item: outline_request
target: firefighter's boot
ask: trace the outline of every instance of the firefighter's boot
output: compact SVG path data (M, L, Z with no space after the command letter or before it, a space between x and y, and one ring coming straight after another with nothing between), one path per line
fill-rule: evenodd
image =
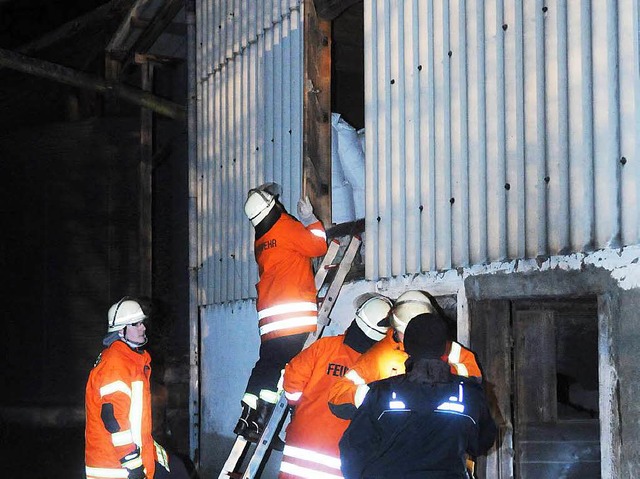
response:
M251 410L248 420L248 426L242 434L249 442L258 442L273 412L275 405L262 399L258 399L256 410ZM282 451L284 447L283 441L276 435L275 435L272 440L270 447L275 450Z
M242 411L237 423L234 429L234 434L239 435L243 435L243 436L249 425L249 421L253 413L254 416L256 411L246 403L242 402Z

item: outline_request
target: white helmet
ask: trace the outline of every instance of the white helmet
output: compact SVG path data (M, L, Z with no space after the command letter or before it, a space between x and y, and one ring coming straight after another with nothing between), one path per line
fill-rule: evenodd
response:
M244 206L244 210L246 215L255 228L269 213L274 208L277 197L280 193L280 186L276 183L266 183L249 191Z
M431 301L429 294L419 290L411 290L403 293L396 299L391 316L391 326L397 331L404 334L407 325L411 319L420 314L432 314L437 312Z
M385 296L373 293L365 293L357 298L354 302L355 309L355 320L358 327L370 338L376 341L383 339L388 329L388 326L379 324L388 316L392 306L392 301Z
M108 312L108 331L109 333L121 330L126 326L145 320L147 317L143 311L141 305L134 299L126 296L119 301L111 306Z

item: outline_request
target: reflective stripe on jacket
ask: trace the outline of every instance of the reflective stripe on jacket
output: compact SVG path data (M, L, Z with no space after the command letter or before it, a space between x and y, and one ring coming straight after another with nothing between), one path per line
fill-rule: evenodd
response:
M256 239L254 246L256 261L258 265L260 279L256 285L260 335L262 341L274 338L315 331L317 323L317 296L311 259L325 254L327 250L326 235L321 222L317 221L306 227L288 214L282 214L273 226L262 237Z
M318 478L335 479L342 478L338 443L349 422L333 415L328 408L328 389L339 380L356 361L360 354L344 343L344 334L320 339L294 357L285 368L283 387L290 404L296 407L286 431L286 443L281 464L280 479L308 478Z
M88 479L117 478L129 476L122 466L119 460L139 447L147 479L154 479L156 453L152 436L152 421L150 383L149 379L151 372L149 352L138 353L121 341L117 341L103 351L96 365L90 373L86 388L85 403L86 412L85 451L86 474Z
M392 329L389 329L385 337L360 357L347 374L333 385L329 392L329 400L331 411L343 418L349 418L361 404L368 389L366 385L372 382L405 373L405 362L408 356L404 351L404 345L400 342L395 341ZM452 373L460 376L481 378L481 372L474 354L463 346L456 342L447 342L447 349L442 359L450 364Z

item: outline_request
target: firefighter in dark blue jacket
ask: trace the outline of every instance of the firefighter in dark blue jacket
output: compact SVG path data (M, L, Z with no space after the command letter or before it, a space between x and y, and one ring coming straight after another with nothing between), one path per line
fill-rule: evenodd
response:
M371 388L340 442L341 468L345 479L464 479L468 478L465 466L467 454L474 456L485 455L495 441L496 425L490 414L482 386L452 374L448 365L440 359L445 350L447 335L446 323L438 316L421 314L411 320L406 328L404 340L405 351L409 354L406 364L407 373L370 384Z

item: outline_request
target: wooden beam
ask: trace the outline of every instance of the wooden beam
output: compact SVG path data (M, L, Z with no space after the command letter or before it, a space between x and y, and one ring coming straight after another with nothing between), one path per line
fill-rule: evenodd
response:
M327 228L331 225L331 62L331 23L318 19L312 0L305 0L305 37L305 75L303 108L304 112L303 155L303 194L308 195L313 205L316 215Z
M185 107L145 91L118 82L108 81L96 76L92 75L53 63L29 57L7 50L0 48L0 67L7 67L28 74L48 79L76 87L94 91L106 95L112 95L134 104L147 108L161 115L178 120L183 121L187 115Z
M132 5L127 14L120 24L119 28L112 37L106 48L106 52L116 52L125 50L124 45L125 40L131 35L132 31L136 28L134 20L145 7L154 0L136 0L135 4Z
M314 0L314 2L318 17L329 21L333 20L349 7L355 4L364 1L362 0Z
M166 0L154 17L137 39L133 45L128 51L122 63L121 71L125 71L134 61L136 53L147 53L160 36L167 28L184 5L184 0Z
M58 28L27 44L20 46L16 51L21 54L28 55L41 50L73 36L80 30L98 22L103 22L110 17L118 17L129 8L133 0L113 0L87 13L64 24Z

